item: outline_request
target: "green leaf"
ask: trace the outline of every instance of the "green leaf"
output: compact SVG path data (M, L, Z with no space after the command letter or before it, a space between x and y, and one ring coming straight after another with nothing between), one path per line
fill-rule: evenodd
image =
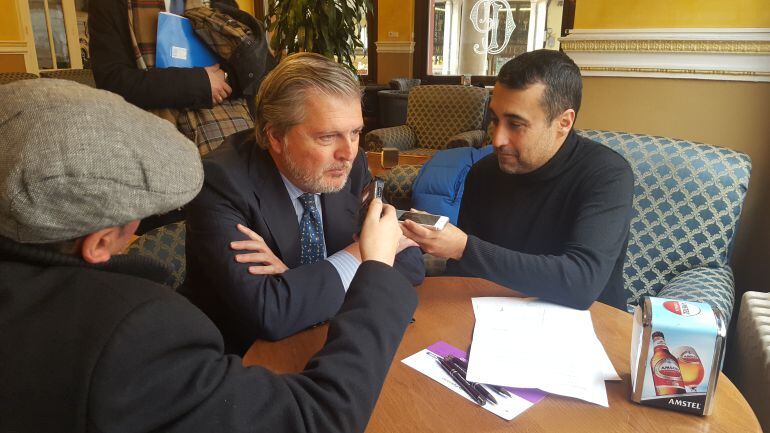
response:
M281 51L285 49L290 53L301 51L317 52L333 59L354 71L354 58L356 49L363 47L358 30L360 22L371 9L371 0L282 0L271 4L266 19L266 26L273 34L270 44L274 50Z

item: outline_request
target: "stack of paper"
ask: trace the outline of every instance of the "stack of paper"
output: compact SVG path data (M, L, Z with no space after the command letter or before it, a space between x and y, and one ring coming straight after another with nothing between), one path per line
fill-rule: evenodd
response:
M572 309L530 299L485 297L472 299L476 319L467 377L469 381L522 388L536 388L547 392L576 398L608 407L604 380L620 380L605 351L595 334L591 321L590 312Z

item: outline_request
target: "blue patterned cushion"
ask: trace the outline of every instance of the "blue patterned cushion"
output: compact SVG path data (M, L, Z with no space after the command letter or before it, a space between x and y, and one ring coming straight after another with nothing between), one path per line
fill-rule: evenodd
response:
M657 295L663 297L691 301L705 302L709 304L721 313L727 324L729 324L734 301L734 282L732 270L728 267L711 268L705 267L699 267L684 272L674 277Z
M136 239L127 249L127 254L136 254L152 258L165 264L172 272L171 286L175 289L179 287L185 278L186 265L185 252L185 221L180 221L174 223L159 227L148 232Z
M655 136L592 130L581 130L579 134L610 147L626 158L634 171L635 185L630 235L624 273L629 305L636 305L642 295L657 295L665 285L687 270L698 267L727 268L743 203L747 190L751 167L748 155L728 149L704 144ZM732 282L728 293L707 295L724 303L732 302ZM711 285L692 287L693 293L710 291Z
M398 209L408 209L412 207L412 188L414 181L420 170L421 166L417 165L411 165L401 164L395 166L384 175L385 185L383 195L386 201L394 206Z

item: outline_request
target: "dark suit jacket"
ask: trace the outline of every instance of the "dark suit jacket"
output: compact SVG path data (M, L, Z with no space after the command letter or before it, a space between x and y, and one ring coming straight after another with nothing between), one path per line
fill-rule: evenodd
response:
M261 367L244 368L240 357L223 354L223 339L211 321L199 310L168 287L155 283L169 276L148 259L137 256L118 256L103 266L90 266L81 260L47 251L30 253L31 248L0 239L0 414L0 432L32 433L49 432L183 433L194 432L363 432L395 352L416 305L416 292L399 273L378 262L364 262L355 277L340 312L330 323L327 342L302 374L277 375Z
M182 291L218 325L224 336L228 350L241 353L257 338L280 339L327 319L335 314L342 303L345 293L340 277L335 268L326 260L301 267L299 228L295 211L279 173L269 153L256 145L253 129L233 135L203 159L205 179L201 193L187 206L187 233L186 242L187 276ZM351 244L353 235L359 230L356 218L362 190L371 179L363 150L355 161L348 181L341 192L321 195L325 242L328 256ZM247 273L248 264L237 263L234 258L236 252L230 248L230 242L247 238L235 228L238 223L245 225L263 237L267 245L290 269L281 275L258 276ZM397 255L395 267L413 284L419 284L424 277L424 267L419 249L412 247Z

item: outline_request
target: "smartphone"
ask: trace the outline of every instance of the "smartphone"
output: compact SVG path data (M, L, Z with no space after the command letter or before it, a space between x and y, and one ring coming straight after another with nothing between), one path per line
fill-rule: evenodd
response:
M398 221L410 220L434 230L441 230L445 227L449 220L448 217L444 216L422 213L407 211L397 210Z
M383 201L383 194L385 182L382 178L374 177L370 183L364 188L361 195L362 199L358 217L359 223L359 227L362 226L368 212L369 205L374 198L377 198Z

